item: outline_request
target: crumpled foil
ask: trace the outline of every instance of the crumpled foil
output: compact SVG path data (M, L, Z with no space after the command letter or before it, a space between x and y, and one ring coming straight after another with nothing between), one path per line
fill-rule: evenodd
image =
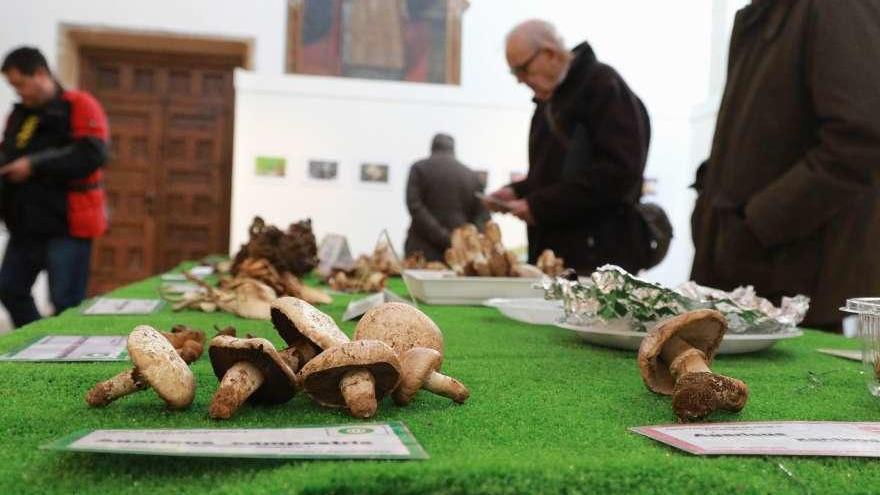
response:
M577 325L592 325L599 324L632 331L644 332L658 322L691 310L709 308L715 309L724 314L728 322L728 332L735 334L767 334L792 332L803 319L809 307L809 298L805 296L784 297L780 307L776 307L769 301L756 295L753 286L741 287L729 292L701 286L693 282L686 282L674 290L642 280L613 265L606 265L596 270L587 280L571 281L560 278L553 279L545 278L542 283L546 299L562 300L565 313L565 323Z

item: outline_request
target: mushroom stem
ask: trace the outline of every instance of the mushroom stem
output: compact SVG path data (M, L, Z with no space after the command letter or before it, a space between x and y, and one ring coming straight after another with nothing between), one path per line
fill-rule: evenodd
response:
M107 405L119 398L148 388L149 386L138 374L136 369L133 368L122 372L107 380L97 383L86 395L86 401L89 406L94 407L102 407Z
M347 406L352 416L365 419L373 416L377 409L377 403L375 393L375 383L373 375L368 370L354 370L346 373L340 381L340 390Z
M233 415L238 408L261 386L265 379L263 373L253 364L246 361L236 363L227 371L212 399L209 409L209 415L214 419L227 419Z
M469 390L459 381L449 376L436 372L432 372L423 386L423 388L435 394L451 399L456 403L461 404L465 402L469 396Z
M748 389L744 382L737 379L713 373L708 366L705 354L678 337L672 336L661 351L661 356L669 365L670 371L675 381L672 403L676 415L682 420L694 420L702 418L719 409L734 412L738 412L744 407L748 397Z

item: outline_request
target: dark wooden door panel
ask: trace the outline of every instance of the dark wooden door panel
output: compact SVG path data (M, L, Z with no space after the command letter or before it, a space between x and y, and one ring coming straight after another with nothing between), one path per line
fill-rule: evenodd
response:
M91 92L102 102L109 116L111 131L111 159L105 172L110 226L107 234L95 242L89 293L98 293L167 270L184 260L227 251L231 181L233 94L232 69L237 63L225 57L199 57L141 53L101 49L83 51L82 87Z

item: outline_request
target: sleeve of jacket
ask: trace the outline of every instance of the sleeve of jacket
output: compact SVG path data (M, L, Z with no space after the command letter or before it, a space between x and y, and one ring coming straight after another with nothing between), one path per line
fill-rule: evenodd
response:
M880 2L851 0L813 1L813 13L808 32L807 58L805 69L819 126L816 145L807 151L787 172L751 198L745 209L747 223L765 247L788 243L809 235L830 220L848 203L865 194L877 194L877 179L880 172L880 64L864 62L868 60L880 60Z
M589 139L589 147L577 163L566 163L562 181L532 191L525 197L536 222L543 225L566 222L583 215L592 208L623 203L626 194L641 180L645 159L647 137L641 107L637 99L611 71L602 73L591 86L589 100L586 106L585 123Z
M47 177L60 180L69 180L85 178L106 162L108 157L107 146L109 135L107 118L99 103L90 94L79 92L66 92L65 97L70 103L70 124L73 141L67 146L45 150L30 155L34 177Z
M436 246L440 246L445 247L449 242L450 232L442 225L437 220L427 207L423 201L423 181L418 165L413 165L410 170L406 192L406 200L408 209L412 218L412 226L415 232L421 237Z
M481 200L477 197L476 193L485 191L485 189L475 176L474 181L475 184L473 188L474 192L472 196L470 212L469 218L471 223L477 226L482 233L484 225L491 217L488 211Z

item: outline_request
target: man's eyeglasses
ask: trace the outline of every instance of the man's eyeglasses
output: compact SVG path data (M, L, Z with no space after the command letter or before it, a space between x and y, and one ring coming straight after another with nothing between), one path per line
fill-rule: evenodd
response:
M510 68L510 70L513 75L517 77L523 77L529 73L529 68L536 58L540 55L543 50L539 48L526 60L522 63L516 66Z

